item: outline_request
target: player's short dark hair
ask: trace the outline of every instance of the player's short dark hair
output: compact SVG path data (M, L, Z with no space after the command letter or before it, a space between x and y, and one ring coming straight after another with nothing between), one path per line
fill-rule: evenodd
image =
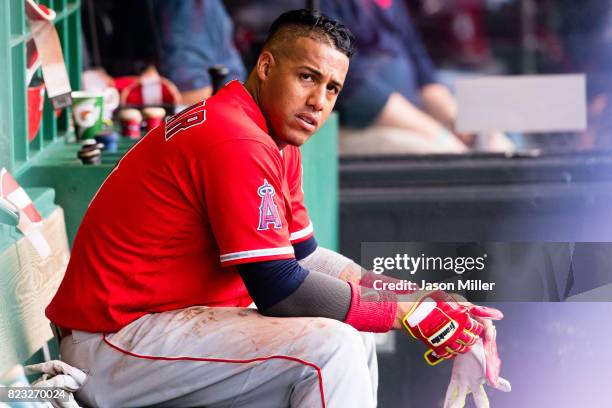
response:
M326 39L338 50L350 58L354 52L354 38L350 30L341 23L321 13L317 10L309 9L298 9L289 11L282 14L274 21L270 27L268 36L265 43L268 44L276 35L281 30L287 28L292 28L298 31L298 33L304 36L308 36L314 39Z

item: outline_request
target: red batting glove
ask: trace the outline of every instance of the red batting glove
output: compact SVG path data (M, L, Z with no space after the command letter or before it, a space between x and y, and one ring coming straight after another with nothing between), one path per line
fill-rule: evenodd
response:
M425 343L429 348L424 357L428 364L435 365L446 359L450 359L459 354L467 352L478 340L483 329L482 325L471 317L469 308L461 304L452 296L442 291L435 291L431 292L424 292L416 302L412 308L402 319L403 324L411 335Z

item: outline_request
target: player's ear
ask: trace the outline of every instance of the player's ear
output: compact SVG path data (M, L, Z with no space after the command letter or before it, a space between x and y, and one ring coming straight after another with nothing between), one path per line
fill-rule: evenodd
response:
M259 56L256 66L256 71L258 76L261 81L266 80L268 77L270 72L270 68L274 65L275 61L274 57L270 51L264 50Z

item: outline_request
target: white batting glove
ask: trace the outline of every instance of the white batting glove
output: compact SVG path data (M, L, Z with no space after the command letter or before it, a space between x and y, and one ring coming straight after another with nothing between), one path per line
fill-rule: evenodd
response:
M458 355L453 361L453 367L450 382L446 394L444 408L460 408L464 407L467 396L471 393L477 408L489 408L489 401L486 393L484 387L485 382L492 387L505 392L510 392L511 386L509 382L502 377L496 376L496 384L487 381L487 358L483 344L483 340L479 339L475 345L466 354Z
M35 387L52 387L65 390L68 395L68 400L52 400L51 403L55 408L80 408L72 393L80 389L87 377L85 373L77 368L71 366L64 362L57 360L53 360L47 362L26 366L25 370L27 374L41 373L42 377L31 384Z

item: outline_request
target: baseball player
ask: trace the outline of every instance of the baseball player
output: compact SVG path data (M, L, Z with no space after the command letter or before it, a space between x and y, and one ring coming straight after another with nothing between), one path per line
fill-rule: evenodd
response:
M317 245L303 200L299 146L317 131L328 117L344 82L352 52L352 36L344 26L311 10L285 12L274 22L260 57L244 85L234 80L211 97L166 120L164 124L150 132L123 157L93 199L79 229L65 277L46 314L60 330L62 359L88 374L76 397L88 405L104 407L154 406L259 407L372 407L376 406L377 364L372 337L359 332L382 332L405 328L431 348L426 357L432 364L468 350L483 329L478 316L486 316L486 309L458 303L444 292L414 292L409 302L398 302L395 293L372 290L360 285L360 268L350 260ZM257 310L246 307L254 301Z

